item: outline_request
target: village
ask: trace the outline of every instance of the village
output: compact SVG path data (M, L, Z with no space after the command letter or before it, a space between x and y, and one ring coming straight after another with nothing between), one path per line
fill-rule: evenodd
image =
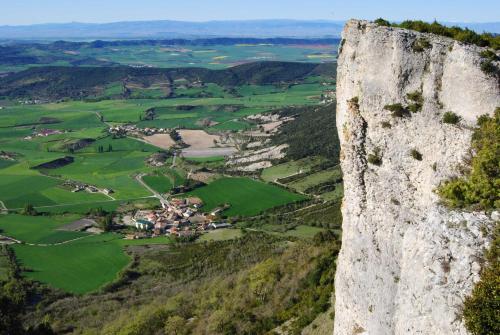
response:
M139 210L130 218L124 218L124 223L130 226L134 226L139 232L126 235L125 239L135 239L162 236L193 237L207 231L215 229L227 228L232 227L230 223L220 220L219 215L227 206L218 207L206 214L200 209L204 206L202 200L196 197L190 197L186 198L174 198L168 201L161 200L162 208L157 210Z
M135 125L131 124L127 124L123 125L119 125L113 126L108 129L108 133L112 135L120 137L121 136L133 136L137 137L148 136L155 134L168 134L172 130L165 128L160 128L152 127L140 128Z

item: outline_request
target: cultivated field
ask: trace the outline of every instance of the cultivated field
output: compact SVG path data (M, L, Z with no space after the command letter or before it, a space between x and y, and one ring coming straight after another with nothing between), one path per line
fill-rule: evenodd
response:
M197 196L203 200L205 204L204 209L209 210L228 203L231 207L224 212L225 215L232 216L242 215L243 216L249 216L258 214L264 210L292 202L304 199L304 196L292 193L282 188L247 178L221 178L204 187L195 190L189 193L189 195Z
M150 144L163 149L169 149L175 145L175 143L169 134L153 134L155 135L145 136L144 135L143 140Z

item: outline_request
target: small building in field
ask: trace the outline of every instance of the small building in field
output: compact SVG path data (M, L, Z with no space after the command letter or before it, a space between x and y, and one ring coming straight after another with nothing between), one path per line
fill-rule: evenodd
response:
M211 223L209 226L210 229L217 229L228 228L232 227L232 225L228 223L221 222L219 223Z
M108 195L114 193L114 191L112 189L104 188L103 191L104 194Z

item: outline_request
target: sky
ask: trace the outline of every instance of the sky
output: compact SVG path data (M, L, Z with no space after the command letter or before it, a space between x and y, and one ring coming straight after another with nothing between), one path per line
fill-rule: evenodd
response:
M380 17L395 21L409 19L435 20L450 22L487 22L500 21L500 0L414 0L410 1L398 0L139 0L0 0L0 25L22 25L42 23L81 22L95 23L142 20L173 20L196 21L268 19L282 18L289 19L312 19L343 20L351 18L374 19Z

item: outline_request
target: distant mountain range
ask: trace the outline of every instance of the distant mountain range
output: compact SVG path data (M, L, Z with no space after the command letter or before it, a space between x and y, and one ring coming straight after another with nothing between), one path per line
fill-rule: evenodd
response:
M321 37L339 37L345 21L277 20L224 21L191 22L163 20L161 21L139 21L104 23L100 24L94 23L53 23L19 26L0 26L0 40L55 40L59 39L72 40L120 39L151 39L217 37L292 37L300 38ZM491 22L489 23L444 23L448 25L457 25L461 27L468 27L478 32L488 31L494 33L500 33L500 22Z
M214 37L301 37L338 37L343 27L343 22L329 21L264 20L255 20L253 21L221 21L199 22L167 21L141 21L106 23L102 24L82 23L42 24L23 26L0 26L0 39L69 39L73 40L110 39L150 39L181 38Z

